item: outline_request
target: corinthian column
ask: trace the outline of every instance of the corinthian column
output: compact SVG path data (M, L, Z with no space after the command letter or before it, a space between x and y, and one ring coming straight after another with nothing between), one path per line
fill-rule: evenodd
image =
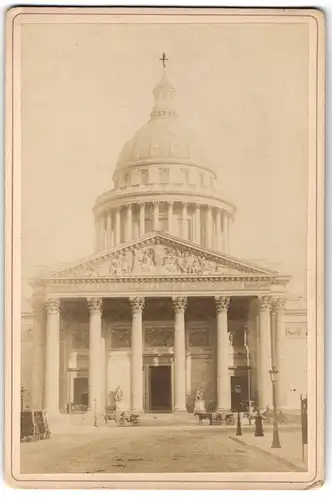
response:
M200 244L201 244L201 237L200 239L201 231L201 210L200 205L196 205L195 214L195 243Z
M259 405L261 409L266 408L268 405L271 409L272 401L272 389L270 375L269 371L270 371L272 367L271 358L272 354L271 349L271 322L270 318L271 308L271 297L267 296L258 297L259 315L259 361L257 375L259 398Z
M57 415L59 412L59 334L60 308L60 303L59 299L55 298L53 299L49 299L45 302L45 306L47 315L46 336L46 344L45 377L45 405L50 415Z
M129 299L132 310L132 330L131 353L131 409L139 412L143 411L143 378L142 374L143 366L143 348L142 325L142 316L145 300L141 297L135 297Z
M207 209L207 216L206 233L207 237L206 246L209 248L211 248L212 244L212 218L211 207L208 206Z
M158 201L154 201L153 204L153 209L154 207L153 214L153 229L156 230L154 231L159 230L159 203Z
M172 202L168 202L168 232L171 234L173 234L173 202L171 201Z
M128 204L127 207L127 232L126 236L127 241L131 241L132 237L132 204Z
M139 225L139 235L141 236L144 234L145 230L145 203L141 203L140 206Z
M284 319L285 297L279 297L274 300L273 307L275 315L275 336L273 344L273 363L279 371L276 383L277 409L285 408L286 403L285 399L286 397L285 390L287 379L286 381L285 350L285 328Z
M89 322L89 409L91 410L95 408L97 412L103 411L103 407L102 403L103 399L102 376L102 365L101 361L102 351L102 334L101 323L102 301L101 297L87 298L88 307L90 315Z
M115 244L118 245L120 244L121 234L121 229L120 222L121 224L120 217L120 209L121 208L117 207L115 213Z
M173 297L173 305L175 313L174 336L175 358L174 362L175 388L175 411L186 411L186 359L185 336L185 310L187 302L187 297Z
M224 211L223 214L223 252L225 253L229 253L229 217L227 213L227 212Z
M221 215L220 210L218 207L216 210L216 237L215 248L220 251L222 250L221 247Z
M110 210L107 214L106 225L106 239L107 245L106 243L107 248L110 248L112 244L112 220L111 215L112 217L112 213Z
M182 238L187 240L188 238L188 220L187 205L188 204L184 203L182 205Z
M228 335L228 323L227 314L230 302L230 297L220 296L215 297L216 307L217 329L217 405L218 411L227 411L231 409L231 393L230 380L228 372L229 359L228 358L228 346L229 342Z

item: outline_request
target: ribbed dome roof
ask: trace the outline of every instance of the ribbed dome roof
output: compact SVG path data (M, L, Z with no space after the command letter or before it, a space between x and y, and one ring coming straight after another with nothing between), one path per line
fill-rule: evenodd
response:
M196 138L190 129L184 125L177 113L175 106L175 91L172 85L168 81L164 72L161 82L155 87L154 92L155 101L150 121L141 128L124 146L118 160L116 168L117 171L126 167L141 163L160 163L164 162L173 163L180 163L208 167L206 159Z

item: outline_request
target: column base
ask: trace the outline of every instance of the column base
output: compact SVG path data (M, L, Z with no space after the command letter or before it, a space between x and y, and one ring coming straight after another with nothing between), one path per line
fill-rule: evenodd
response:
M187 409L185 408L174 408L173 413L178 413L176 414L183 413L188 413Z

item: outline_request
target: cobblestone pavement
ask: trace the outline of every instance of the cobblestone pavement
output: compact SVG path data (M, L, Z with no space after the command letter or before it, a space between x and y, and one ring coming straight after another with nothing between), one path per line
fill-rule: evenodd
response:
M91 428L91 432L53 435L50 440L21 443L21 473L113 473L123 472L130 473L169 472L286 472L291 470L288 465L260 453L230 439L230 429L210 426L198 427L178 426L180 427L127 427Z

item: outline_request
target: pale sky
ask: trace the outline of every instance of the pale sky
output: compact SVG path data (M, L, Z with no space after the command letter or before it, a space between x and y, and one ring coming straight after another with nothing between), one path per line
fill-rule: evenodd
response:
M22 34L22 114L23 277L24 282L33 276L39 266L52 266L64 261L73 261L94 252L94 227L92 208L96 197L112 187L112 174L122 146L149 118L153 100L152 90L161 78L160 54L165 51L169 59L168 78L177 91L178 108L182 119L195 133L204 145L218 173L220 185L227 199L238 207L232 231L231 252L239 258L266 260L269 265L294 276L292 291L305 295L308 150L308 29L305 24L193 25L36 24L24 26Z

